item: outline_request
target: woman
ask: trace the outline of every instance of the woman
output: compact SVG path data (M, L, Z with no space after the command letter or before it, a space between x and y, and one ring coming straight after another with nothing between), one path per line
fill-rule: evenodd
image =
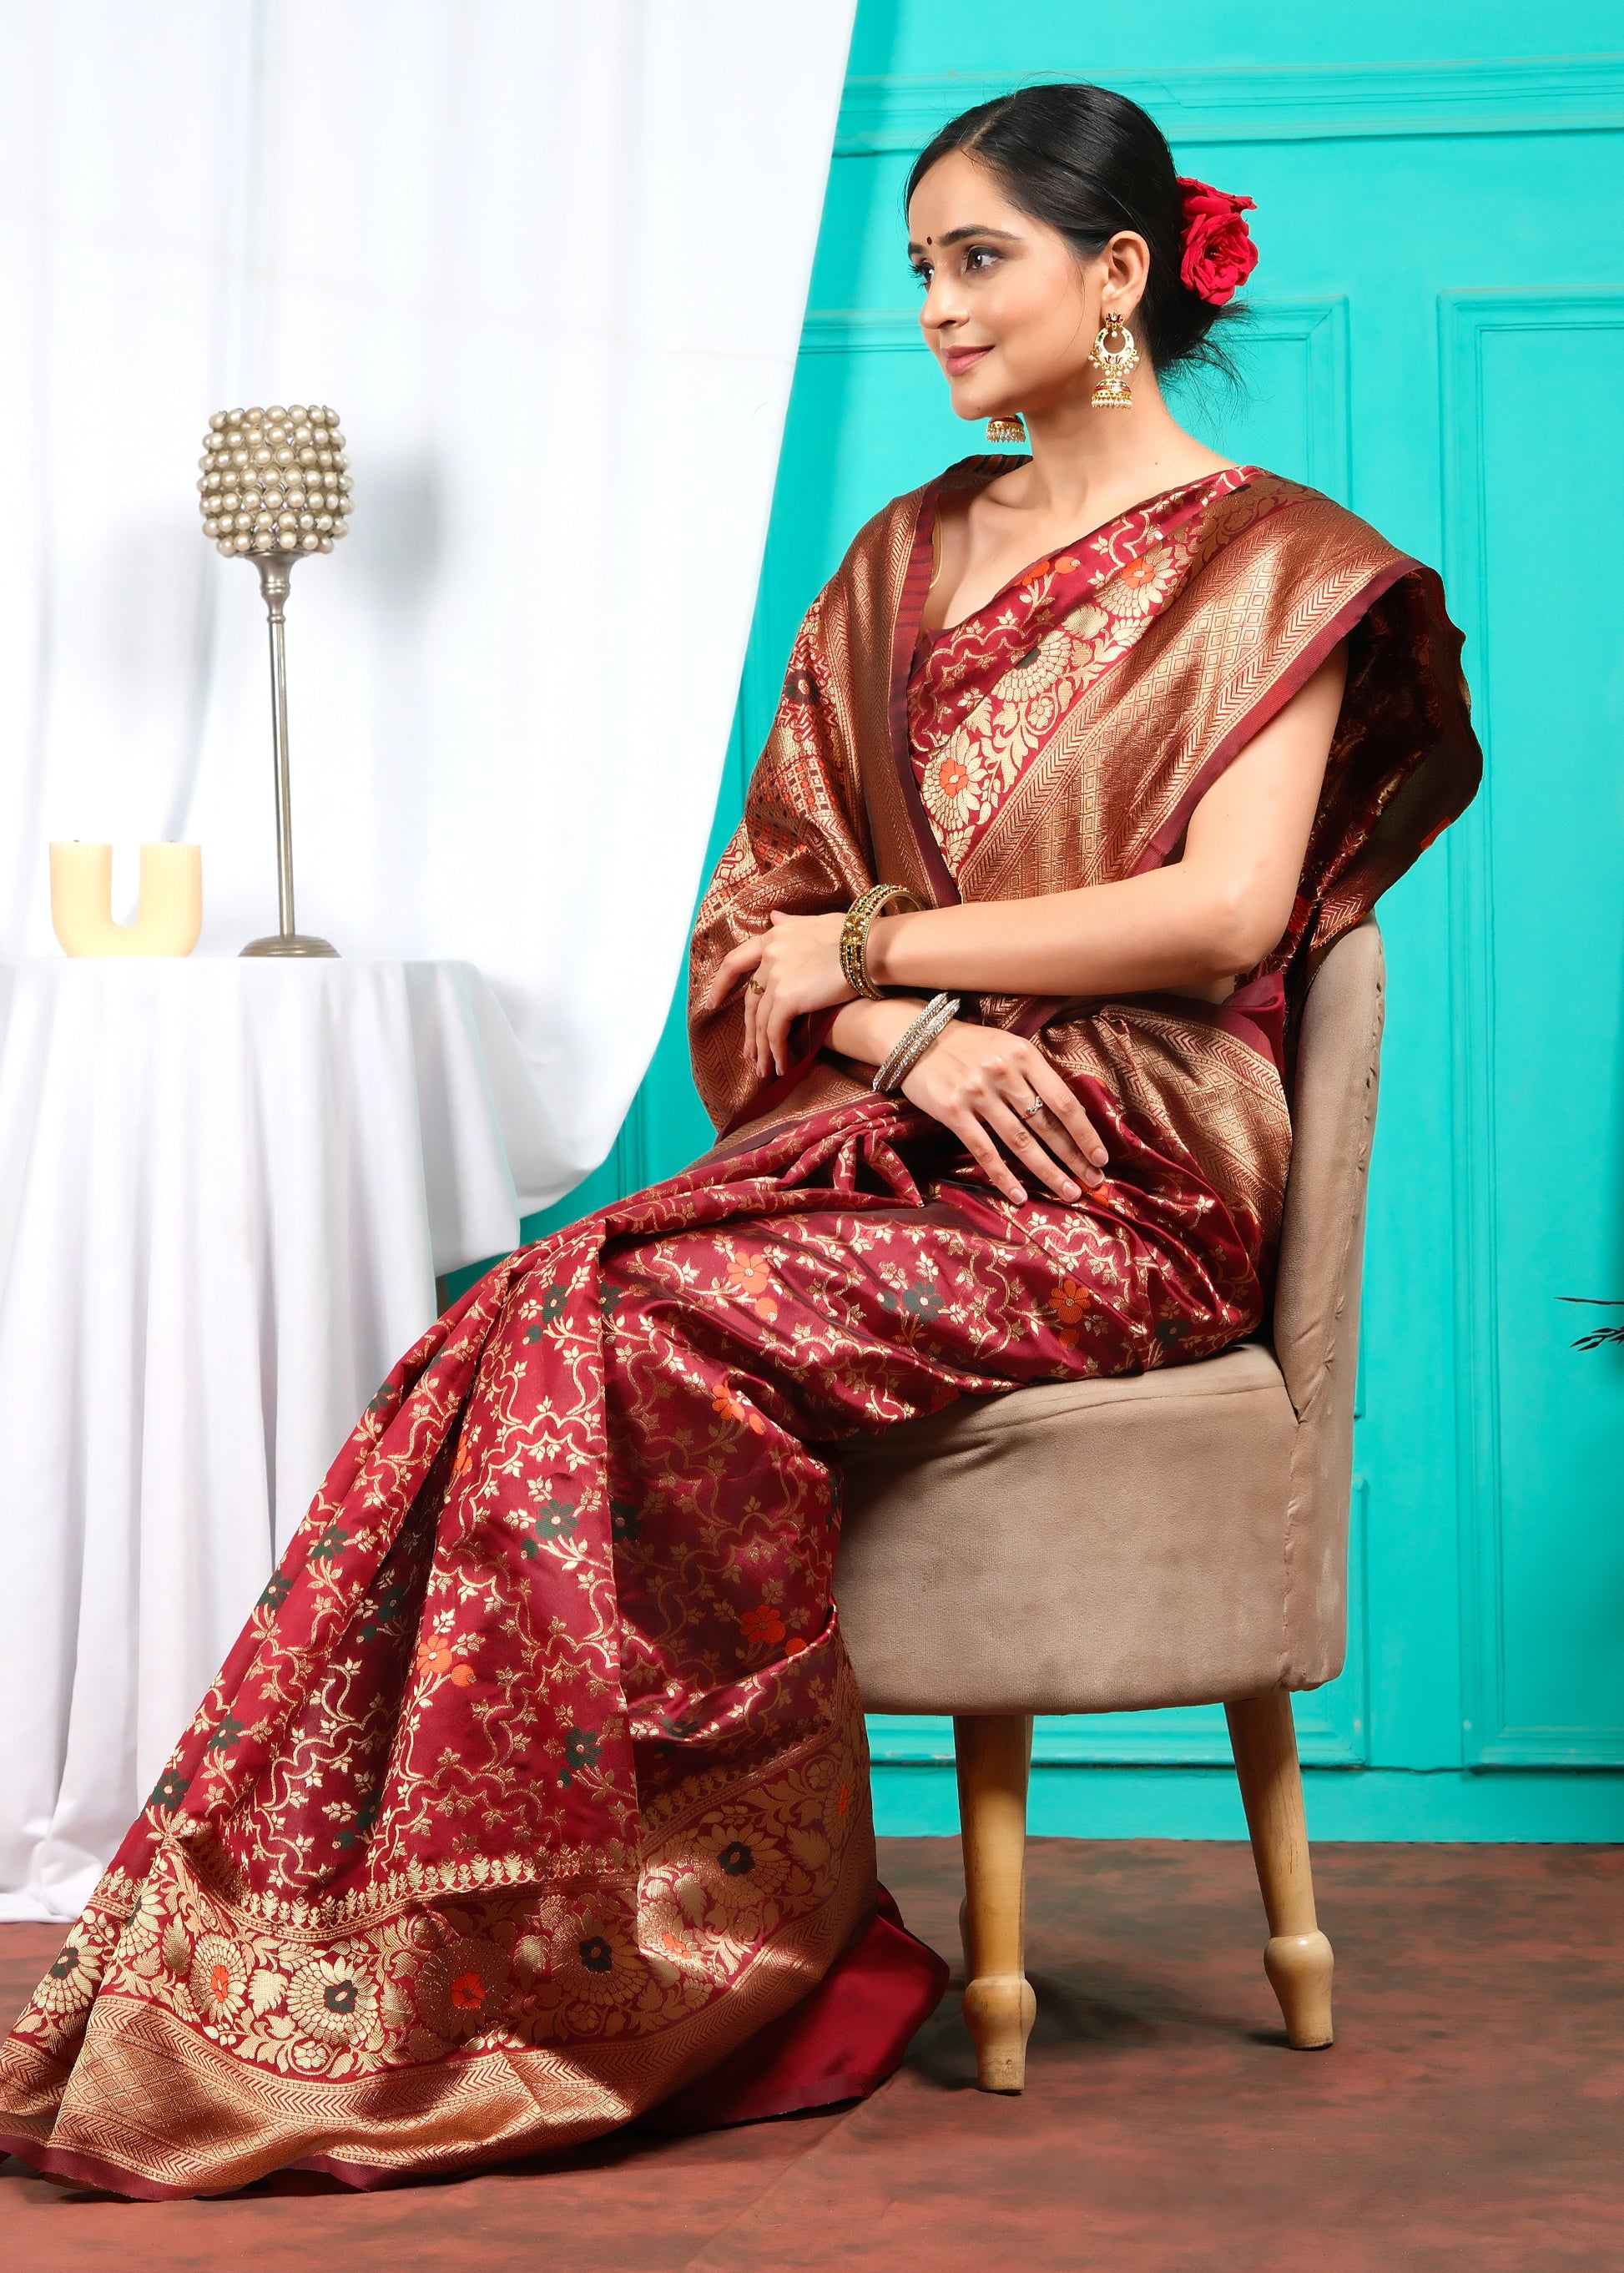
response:
M147 2196L227 2189L290 2163L372 2185L577 2142L654 2109L668 2122L726 2121L863 2092L890 2070L944 1977L876 1890L861 1714L830 1601L838 1497L830 1445L970 1393L1206 1356L1262 1322L1289 1151L1289 1038L1316 962L1471 796L1479 764L1437 579L1324 497L1207 450L1171 419L1159 381L1208 337L1253 257L1237 199L1177 178L1162 137L1133 104L1091 87L1042 87L978 108L944 130L914 169L907 214L925 330L961 416L1027 424L1030 457L971 458L876 516L806 617L745 816L701 907L691 957L694 1065L723 1139L690 1170L508 1259L424 1339L374 1399L145 1810L0 2056L0 2134L46 2172Z

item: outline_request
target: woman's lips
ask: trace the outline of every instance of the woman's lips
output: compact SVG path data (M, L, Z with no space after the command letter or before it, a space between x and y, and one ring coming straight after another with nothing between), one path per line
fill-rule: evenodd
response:
M991 351L990 345L976 347L956 347L944 349L943 359L945 371L950 377L959 376L970 369Z

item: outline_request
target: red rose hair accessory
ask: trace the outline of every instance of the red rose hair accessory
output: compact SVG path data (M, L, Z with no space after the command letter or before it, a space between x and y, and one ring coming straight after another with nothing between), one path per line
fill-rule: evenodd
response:
M1259 254L1242 214L1256 208L1253 199L1229 193L1192 177L1178 176L1184 217L1180 274L1185 287L1213 305L1225 305L1256 267Z

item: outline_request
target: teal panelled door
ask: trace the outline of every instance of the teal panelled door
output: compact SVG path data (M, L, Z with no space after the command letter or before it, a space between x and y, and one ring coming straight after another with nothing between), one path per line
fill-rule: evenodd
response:
M717 844L733 825L801 611L875 507L981 442L953 419L918 333L898 217L909 157L956 109L1034 76L1094 77L1136 96L1162 121L1184 169L1254 196L1260 255L1238 393L1214 382L1180 394L1186 421L1217 446L1327 490L1446 574L1489 758L1489 786L1468 821L1384 903L1391 1004L1368 1241L1349 1665L1340 1682L1298 1705L1320 1835L1624 1837L1624 1350L1575 1351L1572 1338L1607 1313L1569 1309L1562 1296L1624 1297L1624 652L1619 634L1624 465L1614 434L1624 394L1624 69L1616 4L1558 6L1536 19L1498 4L1368 5L1357 13L1242 5L1221 33L1185 12L1140 7L1117 18L1042 0L1008 11L950 0L862 0ZM1040 1724L1034 1824L1056 1831L1239 1833L1221 1718L1214 1711ZM674 1017L612 1163L560 1213L681 1165L709 1140ZM883 1825L950 1830L954 1821L944 1729L891 1721L873 1728ZM1534 23L1553 55L1522 55Z

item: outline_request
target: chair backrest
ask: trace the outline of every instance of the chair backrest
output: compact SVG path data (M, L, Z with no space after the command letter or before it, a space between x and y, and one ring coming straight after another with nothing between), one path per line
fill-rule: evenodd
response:
M1336 1637L1345 1632L1347 1532L1367 1174L1375 1121L1384 1009L1384 960L1380 930L1372 917L1333 947L1309 991L1299 1038L1293 1112L1293 1151L1285 1202L1273 1320L1273 1344L1299 1422L1293 1461L1288 1552L1287 1652L1295 1686L1333 1678L1342 1662Z

